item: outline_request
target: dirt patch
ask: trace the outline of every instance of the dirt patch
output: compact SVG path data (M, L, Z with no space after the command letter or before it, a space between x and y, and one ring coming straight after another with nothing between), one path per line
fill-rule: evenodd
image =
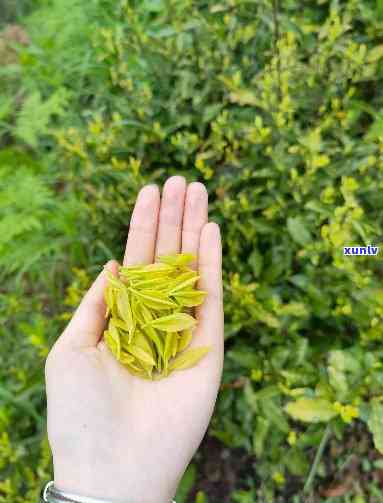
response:
M200 490L204 491L208 497L210 503L231 503L231 494L235 489L247 489L246 480L248 477L255 478L255 473L253 467L255 457L248 454L242 449L230 449L225 446L219 441L206 435L195 458L198 471L198 477L195 486L188 499L188 503L194 503L196 494Z

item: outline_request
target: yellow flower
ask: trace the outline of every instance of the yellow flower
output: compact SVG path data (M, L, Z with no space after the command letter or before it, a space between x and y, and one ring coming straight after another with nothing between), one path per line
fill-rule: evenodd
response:
M328 156L326 155L317 155L319 156L315 156L312 161L312 166L315 168L327 166L330 162L330 160Z
M358 407L350 405L342 405L340 402L336 401L333 405L334 410L339 413L342 419L345 423L351 423L353 419L359 417L359 411Z
M354 178L345 176L343 177L342 178L342 188L347 192L353 192L359 188L359 184L358 183Z
M121 122L122 118L121 114L117 112L115 112L112 114L112 118L114 123L118 123Z
M99 121L93 121L89 123L88 128L89 132L96 136L100 134L102 130L102 127Z
M141 160L137 159L131 156L129 159L129 163L132 170L135 175L137 176L139 172L141 165Z
M333 98L331 101L331 105L333 110L339 110L340 106L341 106L341 102L340 102L339 98Z
M329 204L334 202L335 196L335 191L334 187L330 186L327 186L321 193L320 198L324 203Z
M263 376L263 374L262 370L256 369L252 369L251 372L251 379L257 382L261 381Z
M360 219L361 216L363 216L364 212L362 208L360 207L356 207L352 212L352 218L355 219Z
M348 315L352 313L352 308L350 304L348 303L349 304L345 304L341 309L342 313Z
M297 436L295 431L290 431L288 437L287 441L291 446L295 445L297 440Z
M323 239L326 239L328 237L329 233L329 226L325 224L321 228L321 235Z
M127 165L125 161L121 161L117 159L117 158L113 156L111 160L112 166L116 169L121 170L126 169Z
M203 159L199 158L197 158L195 162L195 165L197 169L202 171L205 167L205 165Z
M282 473L278 471L273 474L272 479L279 485L284 485L285 483L285 477L284 477L283 473Z

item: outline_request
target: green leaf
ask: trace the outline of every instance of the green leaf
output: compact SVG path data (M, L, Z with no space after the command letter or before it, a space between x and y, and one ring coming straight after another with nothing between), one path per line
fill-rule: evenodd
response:
M310 423L327 422L338 414L334 409L330 401L319 398L301 398L296 401L288 403L285 407L285 411L294 419Z
M254 277L258 278L259 277L263 267L263 257L258 250L255 249L250 255L248 261L250 266L251 266L254 276Z
M300 317L305 317L309 315L307 308L305 304L301 302L290 302L277 307L276 311L278 315L286 315Z
M61 87L53 94L47 100L43 101L39 91L35 91L26 98L18 117L15 130L15 135L32 147L37 147L39 135L49 133L48 126L53 115L63 115L69 97L69 93L66 89Z
M240 366L249 369L257 368L260 366L262 359L259 354L254 348L250 348L242 347L237 346L237 348L228 350L226 355L229 360L231 360Z
M306 227L304 222L301 217L291 217L287 219L287 229L293 240L300 245L304 246L311 242L312 238L310 233Z
M142 10L145 12L151 12L156 13L161 12L165 9L165 5L163 0L143 0L142 5Z
M283 462L289 472L293 475L297 476L301 476L305 475L308 471L309 467L310 466L308 462L307 457L303 451L295 447L286 451L285 455L283 459Z
M371 63L374 62L378 61L379 59L383 57L383 45L377 45L369 51L367 57L367 61Z
M367 424L372 434L375 447L383 455L383 404L376 400L372 400L370 407L370 413L369 418Z
M194 485L197 477L197 470L195 464L191 463L186 470L178 486L175 500L176 499L177 503L186 503L188 496Z
M289 432L289 426L282 409L279 404L275 402L273 398L266 398L261 400L261 406L264 416L268 418L271 423L279 430L285 433Z
M265 442L270 428L270 421L262 416L258 416L256 420L256 424L255 429L253 435L253 450L257 457L261 457L263 455L264 451Z
M2 97L2 101L0 103L0 120L3 121L10 115L13 109L13 101L14 101L12 97Z

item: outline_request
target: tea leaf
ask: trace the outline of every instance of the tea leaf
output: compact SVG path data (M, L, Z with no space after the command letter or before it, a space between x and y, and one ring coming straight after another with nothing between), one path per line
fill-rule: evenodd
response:
M110 285L114 286L113 287L118 289L118 290L125 287L124 283L110 272L111 271L105 270L106 275L108 279Z
M160 337L157 333L156 330L149 326L148 326L143 329L145 334L152 340L156 347L158 353L160 357L164 357L164 345Z
M177 335L178 334L174 333L174 337L172 342L171 353L171 357L175 358L174 357L176 356L178 348L178 340Z
M146 288L148 289L152 288L156 288L159 290L167 289L167 284L166 280L164 283L164 277L162 276L158 276L154 278L133 280L132 281L132 286L135 290L140 289Z
M123 351L122 350L120 356L119 361L123 364L130 364L134 362L135 360L134 356L131 355Z
M202 304L206 296L207 292L203 291L190 290L185 292L180 292L173 295L174 297L181 306L190 307L194 307Z
M195 290L194 286L199 278L198 274L186 265L196 258L190 254L178 254L163 257L156 263L147 265L119 266L120 279L108 274L109 283L104 295L108 308L107 313L111 315L106 338L113 353L128 370L141 377L156 379L169 375L169 359L174 358L190 344L192 337L192 330L197 322L186 310L202 303L206 293L201 291ZM196 353L190 353L194 358Z
M133 344L129 344L125 346L125 347L129 353L136 357L138 361L142 361L144 363L149 363L149 364L154 366L156 363L151 354L146 352L146 351L141 348L140 347Z
M173 271L173 267L167 264L161 263L155 263L143 266L123 267L120 268L120 274L130 279L138 278L141 279L146 279L168 274Z
M122 320L118 318L113 318L113 321L116 327L126 332L128 332L128 326L125 321Z
M131 363L126 363L125 365L129 372L138 377L140 377L146 379L150 379L147 375L146 371Z
M154 355L152 346L149 339L140 331L137 331L137 332L136 336L134 340L134 344L142 349L149 354L151 354L154 360Z
M160 293L152 290L148 290L138 291L132 288L131 290L133 294L137 296L141 299L144 300L146 305L150 308L160 310L172 308L177 305L171 300L167 300L167 296Z
M159 262L161 263L179 267L180 266L185 266L197 259L194 255L190 254L174 254L176 255L171 255L163 256L159 257Z
M189 279L194 278L198 276L196 272L186 267L181 269L185 270L182 273L179 268L175 268L172 274L169 274L169 279L167 283L167 287L168 293L175 288L183 283Z
M105 302L107 307L105 315L105 318L108 318L109 314L111 314L112 311L114 306L114 297L112 287L108 284L104 291L104 296Z
M192 339L192 330L188 329L181 332L181 335L178 341L178 352L180 352L187 348L190 343Z
M132 309L133 319L137 320L137 322L142 323L146 323L142 312L142 306L138 300L137 297L133 297L132 300L131 307Z
M169 366L169 370L181 370L189 368L197 364L201 359L204 356L210 351L211 347L196 347L198 348L193 348L185 351L174 359Z
M195 285L196 281L201 277L193 273L184 273L184 274L179 277L184 277L183 281L172 289L168 294L173 295L180 290L181 290L189 286Z
M117 303L118 311L121 317L125 322L128 328L129 335L134 329L133 316L128 294L127 290L122 290L117 297Z
M164 353L164 357L165 367L167 367L169 358L171 357L173 349L174 343L174 339L175 341L177 340L177 336L175 332L168 332L167 334L166 332L165 342Z
M118 360L120 358L121 346L119 334L117 328L109 323L109 330L104 331L104 337L105 341L109 348Z
M196 325L196 320L191 316L185 313L177 313L174 314L158 318L151 321L150 324L152 327L157 328L166 332L175 332L191 328Z

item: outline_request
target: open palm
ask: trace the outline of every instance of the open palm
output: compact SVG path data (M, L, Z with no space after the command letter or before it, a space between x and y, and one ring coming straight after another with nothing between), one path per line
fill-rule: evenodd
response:
M180 479L203 438L212 414L221 378L223 358L223 322L220 233L217 225L208 221L208 197L205 187L199 183L192 183L187 187L184 178L176 176L167 180L161 198L157 186L150 185L143 188L138 196L131 220L123 264L153 263L159 255L183 252L196 254L200 277L198 288L209 292L204 302L196 311L198 323L191 346L212 346L211 351L193 368L176 372L159 381L149 381L133 376L112 355L102 337L105 326L105 306L103 295L107 276L102 272L87 293L72 319L49 353L46 364L46 377L48 420L48 436L53 455L55 487L82 495L111 499L116 502L149 503L168 503L173 498ZM119 263L112 261L105 266L116 275Z

